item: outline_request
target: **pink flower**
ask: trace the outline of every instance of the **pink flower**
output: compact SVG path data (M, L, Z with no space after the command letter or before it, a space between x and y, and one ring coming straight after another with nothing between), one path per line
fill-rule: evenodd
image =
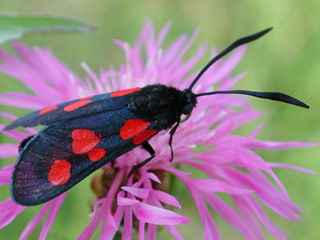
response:
M79 239L89 239L99 225L101 225L101 239L112 239L122 226L122 239L132 239L135 230L140 238L155 239L157 225L162 225L177 239L183 239L175 226L189 222L187 218L179 214L180 204L176 198L167 192L169 188L160 183L168 181L168 172L184 183L192 196L204 225L204 239L220 239L218 230L210 212L210 208L248 239L264 239L262 225L277 239L288 239L285 233L270 221L264 210L261 203L288 220L297 221L301 210L290 199L282 183L273 172L273 168L284 168L301 171L312 174L312 172L301 168L283 164L266 162L252 150L273 150L312 146L312 143L287 142L275 142L258 140L256 136L262 127L262 124L246 136L234 135L232 131L253 120L260 117L263 113L255 112L244 96L226 95L200 98L190 118L181 124L174 137L173 145L175 156L173 164L169 162L170 150L168 143L169 133L161 132L149 141L156 151L156 157L148 164L140 169L125 187L124 180L132 167L149 156L144 150L137 148L115 160L115 169L108 163L104 168L104 173L95 177L93 187L99 198L94 204L90 223L79 236ZM186 35L179 36L166 50L160 48L171 25L166 25L156 38L152 23L146 23L135 45L131 47L127 42L115 41L125 52L127 62L116 71L112 66L106 72L103 68L97 76L86 64L82 65L87 73L84 81L55 58L50 51L36 47L31 49L19 43L12 43L18 58L1 49L0 71L22 82L32 91L33 95L14 92L0 94L0 104L34 110L70 100L101 93L158 83L176 86L180 89L188 88L196 73L189 73L206 51L206 44L201 45L193 56L186 61L182 60L199 31L197 29L189 40ZM221 60L208 70L194 88L194 92L208 92L214 86L219 90L229 89L245 75L243 73L231 78L231 73L244 54L246 47L240 47L226 60ZM21 239L26 239L47 214L39 239L45 239L67 193L60 196L44 204L42 208L29 223L21 235ZM0 124L0 130L18 143L0 145L0 158L7 158L17 156L19 143L29 135L19 130L3 131L4 125ZM0 228L5 227L26 208L11 201L10 196L6 201L0 202ZM13 165L0 169L0 185L9 185ZM186 172L178 169L178 165L185 165L194 170L206 174L205 178L196 178L192 172ZM229 206L217 193L227 193L234 202L234 207ZM9 113L0 113L3 117L12 120L17 118ZM29 127L27 130L30 135L37 132ZM217 53L216 49L212 49L212 56Z

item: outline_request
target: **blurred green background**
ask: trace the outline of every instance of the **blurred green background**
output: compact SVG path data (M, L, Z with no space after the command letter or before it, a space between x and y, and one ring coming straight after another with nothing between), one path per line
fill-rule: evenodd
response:
M28 35L21 41L30 46L50 47L58 58L82 77L84 73L80 66L81 61L86 61L91 68L96 71L102 66L106 68L111 64L116 66L125 60L122 51L111 42L115 37L133 44L146 18L153 21L158 31L169 20L174 23L167 37L165 46L182 33L191 34L196 27L201 26L201 32L189 53L193 54L201 42L206 41L211 45L215 44L220 50L237 38L271 26L275 27L273 31L258 41L250 45L247 52L240 65L236 68L234 73L246 71L247 75L236 88L266 91L280 91L296 96L310 105L311 109L307 110L273 102L250 99L258 111L265 111L263 117L242 129L242 133L246 134L261 122L265 122L265 126L257 137L261 139L278 140L320 141L320 112L319 92L320 28L319 19L320 1L316 0L295 1L285 0L254 1L248 0L239 1L233 0L164 1L130 0L117 1L105 0L64 0L46 1L34 0L22 1L14 0L8 1L0 0L0 10L41 14L55 14L74 17L83 20L97 28L94 32L86 34L75 34L71 33L61 34L36 34ZM291 239L319 239L320 235L319 220L320 184L318 175L314 176L281 169L276 172L285 185L292 200L302 208L305 214L299 222L289 222L268 211L273 221L286 231ZM82 182L70 192L49 233L48 239L75 239L89 222L89 215L88 201L94 197L88 189L90 178ZM268 161L293 164L319 172L320 149L315 147L307 149L298 149L287 151L261 152L260 154ZM203 232L200 220L190 196L185 194L186 189L182 185L177 196L183 207L182 213L193 221L179 228L186 239L202 238ZM40 208L34 207L25 211L8 226L0 231L0 239L17 239L28 222ZM218 217L214 216L223 239L241 239L239 234ZM0 92L11 91L27 91L22 85L0 74ZM0 192L0 201L8 197L8 188L1 187ZM41 228L39 226L30 239L37 239ZM208 61L208 56L197 65L198 69ZM162 231L158 237L167 239L167 231ZM0 167L15 160L1 160ZM1 142L8 141L1 134ZM2 105L0 111L8 111ZM266 234L266 239L273 239L270 235ZM10 49L10 45L6 43L5 48ZM99 238L97 234L92 239ZM17 113L22 116L24 112Z

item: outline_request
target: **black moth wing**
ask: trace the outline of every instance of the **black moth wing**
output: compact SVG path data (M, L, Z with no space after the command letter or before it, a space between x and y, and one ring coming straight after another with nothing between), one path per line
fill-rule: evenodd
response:
M69 189L94 171L134 148L138 146L158 132L157 125L153 122L146 121L137 116L127 107L124 107L119 110L100 113L68 120L56 123L44 128L28 142L23 148L14 169L11 184L11 191L12 199L18 203L27 206L40 204L56 197Z
M66 120L89 115L102 112L114 111L122 108L129 104L127 103L134 93L141 90L141 88L134 88L131 89L120 91L92 96L74 100L59 104L47 107L41 110L32 113L22 118L18 119L6 127L5 130L10 130L16 128L20 126L25 127L33 127L39 125L48 125Z

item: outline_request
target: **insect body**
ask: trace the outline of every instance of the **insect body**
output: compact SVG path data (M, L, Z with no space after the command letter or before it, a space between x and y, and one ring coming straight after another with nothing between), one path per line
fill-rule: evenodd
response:
M267 33L269 29L257 33L240 39L236 41L210 61L201 71L194 80L188 89L182 91L175 88L163 85L151 85L141 88L136 88L98 95L51 106L31 114L14 122L5 129L9 130L18 127L32 127L40 124L46 126L37 134L22 142L19 149L20 153L12 175L11 188L11 195L13 200L22 205L36 205L47 201L61 194L69 189L94 171L136 147L141 146L150 153L150 157L133 167L127 178L131 176L134 171L149 162L156 155L148 140L162 130L171 129L169 144L171 148L171 160L173 159L172 140L175 132L179 125L182 115L189 115L196 105L198 97L216 94L241 94L280 101L307 108L307 105L292 97L281 93L267 92L256 92L241 90L218 91L196 94L192 92L192 88L206 70L215 62L238 46L254 40Z

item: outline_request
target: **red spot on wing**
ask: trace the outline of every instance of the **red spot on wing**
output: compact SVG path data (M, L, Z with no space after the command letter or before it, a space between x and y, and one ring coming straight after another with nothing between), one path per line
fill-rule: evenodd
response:
M94 149L97 144L98 144L100 140L100 136L94 135L96 134L92 131L87 129L76 129L72 131L72 149L75 154L80 154L89 152Z
M152 123L139 119L130 119L126 121L125 122L124 126L120 129L120 136L123 140L127 140L131 138L135 137L144 132L151 124Z
M137 136L133 139L133 143L137 145L138 144L140 144L146 140L150 137L157 133L157 131L153 129L149 130L147 130Z
M99 161L106 155L106 150L103 148L95 148L95 149L88 153L88 156L90 160L94 162Z
M39 115L41 115L49 112L59 108L58 106L54 105L55 106L51 106L43 109L39 112Z
M86 100L90 98L93 96L88 96L90 97L87 97L80 99L76 102L70 104L64 107L64 110L68 112L75 110L81 107L86 105L91 102L93 101L88 100Z
M126 95L131 93L136 92L141 90L141 88L133 88L131 89L123 90L111 93L110 96L111 97L117 97Z
M71 175L70 171L71 167L71 165L66 159L63 159L59 160L55 160L53 164L51 165L49 173L47 177L47 178L51 183L54 186L65 184L69 179Z

